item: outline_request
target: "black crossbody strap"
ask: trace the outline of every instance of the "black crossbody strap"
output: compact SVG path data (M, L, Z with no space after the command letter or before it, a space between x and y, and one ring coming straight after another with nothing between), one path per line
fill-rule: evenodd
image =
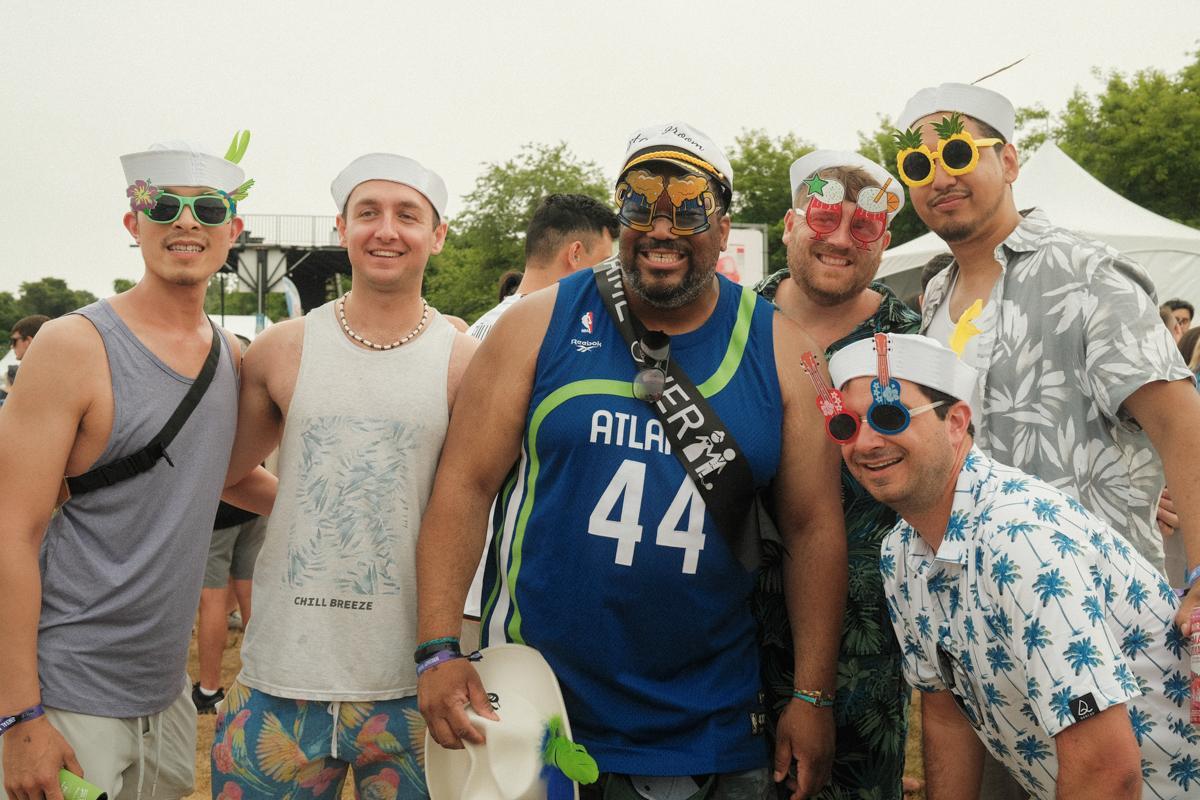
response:
M213 332L212 344L201 371L164 426L152 440L141 450L75 477L68 477L64 480L72 496L79 495L126 480L149 470L162 458L174 466L167 452L167 448L182 428L205 394L215 374L220 354L220 334L216 326L210 321Z
M669 359L667 369L666 388L660 401L652 406L663 425L674 453L691 478L732 552L748 571L757 570L760 562L757 538L751 515L756 513L754 479L747 459L731 433L709 403L674 359ZM630 309L625 297L619 260L615 258L597 265L594 272L597 287L606 307L626 342L630 346L645 334L646 328Z

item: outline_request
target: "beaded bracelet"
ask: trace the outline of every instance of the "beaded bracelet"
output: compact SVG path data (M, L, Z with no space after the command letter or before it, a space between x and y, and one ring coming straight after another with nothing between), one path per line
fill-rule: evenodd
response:
M793 698L801 700L821 708L832 707L834 704L832 697L825 693L818 691L800 690L798 689L793 691Z

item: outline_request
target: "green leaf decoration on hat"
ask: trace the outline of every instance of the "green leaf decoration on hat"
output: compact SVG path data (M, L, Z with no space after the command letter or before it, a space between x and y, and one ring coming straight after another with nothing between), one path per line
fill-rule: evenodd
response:
M236 164L240 162L247 149L250 138L250 130L236 131L224 157L228 161Z
M584 746L573 742L564 734L562 718L556 715L550 719L543 749L543 761L548 765L556 767L568 778L580 784L592 784L598 779L599 771L595 759L589 755Z
M893 135L900 150L913 149L919 149L922 145L921 136L919 130L911 129L903 131L897 130Z
M948 117L943 117L942 123L934 123L933 126L940 139L948 139L954 135L964 132L964 125L961 116L958 112L954 112Z
M249 190L255 183L255 179L249 179L227 195L235 201L240 201L245 199Z

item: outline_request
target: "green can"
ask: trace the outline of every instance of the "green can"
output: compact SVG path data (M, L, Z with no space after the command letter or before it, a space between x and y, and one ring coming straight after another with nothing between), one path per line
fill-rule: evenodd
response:
M59 781L64 800L107 800L108 796L106 792L73 773L64 769L59 771Z

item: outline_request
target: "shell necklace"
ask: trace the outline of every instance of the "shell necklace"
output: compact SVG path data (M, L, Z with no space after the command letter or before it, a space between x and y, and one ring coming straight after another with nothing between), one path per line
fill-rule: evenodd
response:
M350 328L345 315L345 302L352 292L349 291L337 301L336 309L341 326L346 334L355 341L375 350L384 351L400 347L410 341L420 333L427 323L429 316L429 306L426 300L422 298L423 311L419 324L405 336L388 344L378 344L366 339Z

